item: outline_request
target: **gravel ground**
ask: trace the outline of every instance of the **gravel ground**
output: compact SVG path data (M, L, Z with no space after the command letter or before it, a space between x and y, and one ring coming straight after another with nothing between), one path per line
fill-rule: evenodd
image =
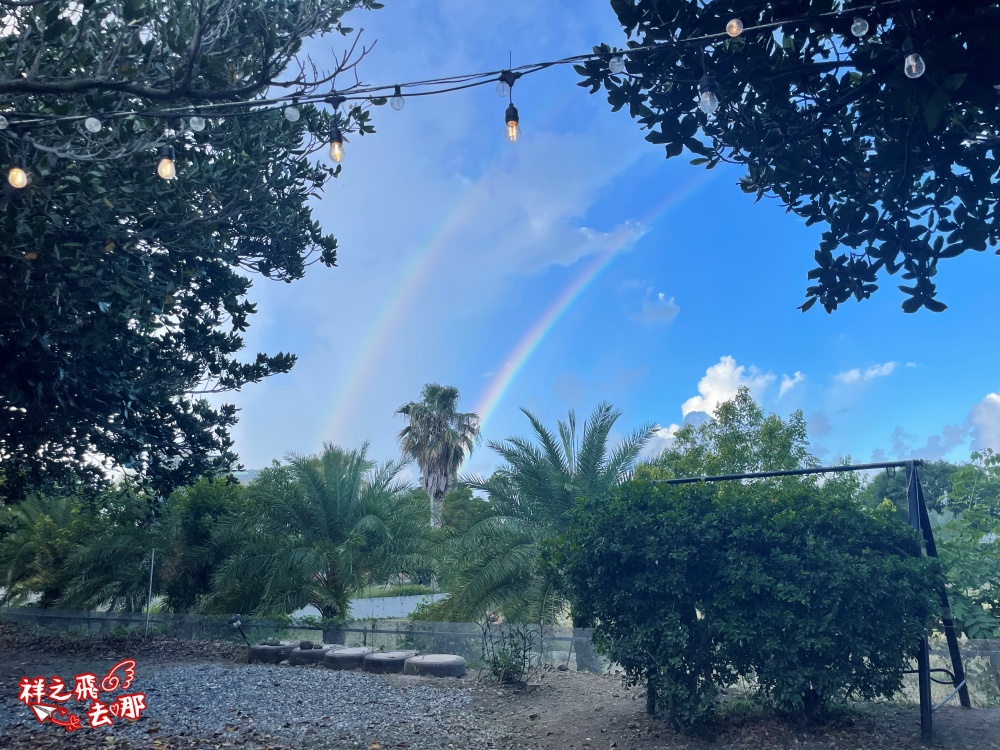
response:
M457 680L440 680L441 687L387 681L380 676L329 670L322 667L290 667L263 665L191 664L143 669L140 663L132 691L146 692L148 708L139 721L116 720L113 728L95 729L86 726L73 737L87 735L92 743L96 733L111 735L131 746L156 746L156 741L168 736L181 743L180 738L219 738L244 747L286 743L297 748L323 747L368 748L373 740L387 747L425 748L487 746L490 734L479 729L469 711L474 694ZM0 733L11 737L43 732L68 739L63 729L39 725L26 707L8 690L0 699ZM80 714L83 704L72 704Z

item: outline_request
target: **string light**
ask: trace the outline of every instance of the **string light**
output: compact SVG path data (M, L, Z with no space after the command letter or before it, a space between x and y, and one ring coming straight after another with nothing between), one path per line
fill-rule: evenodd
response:
M396 85L392 96L389 101L390 105L394 110L399 111L403 109L405 105L405 100L402 94L400 85Z
M293 123L301 120L300 101L312 104L343 102L347 100L370 101L381 98L391 91L390 106L399 110L406 104L401 90L403 86L426 88L408 96L438 94L479 86L495 81L498 95L509 97L514 83L522 76L556 66L605 59L613 75L625 71L624 55L616 53L608 60L606 51L581 54L552 61L532 63L491 73L474 73L394 85L355 86L343 93L335 91L325 94L291 94L248 101L217 102L199 109L210 117L243 116L280 108L286 120ZM53 116L12 113L18 131L81 121L88 132L98 133L108 121L139 117L171 119L188 117L191 130L199 133L207 122L202 114L184 105L159 109L114 111L99 113L104 122L95 115L83 119L79 115ZM814 22L818 19L840 15L844 10L841 3L837 10L794 18L788 18L747 27L737 18L730 19L724 31L634 46L628 54L681 47L685 45L710 45L751 31L768 33L784 26ZM719 106L718 91L713 77L707 74L699 81L699 107L708 115L714 114ZM909 38L903 45L905 74L911 78L921 77L927 67ZM172 148L163 147L157 171L165 180L176 177ZM508 140L515 143L520 135L518 111L511 102L505 115L513 114L514 119L505 118ZM338 164L343 158L343 135L338 126L331 130L330 156ZM851 34L861 37L870 31L869 22L863 16L856 16L851 26ZM913 0L885 0L879 7L906 6ZM0 132L11 127L10 118L0 114ZM15 182L21 182L21 175L15 175ZM169 157L162 156L169 148Z
M916 50L914 43L911 38L907 38L904 42L902 48L903 54L906 55L904 62L904 72L907 77L913 79L919 78L924 74L926 67L924 60Z
M28 182L27 172L19 165L13 165L8 172L8 182L14 189L21 189L27 186Z
M507 140L511 143L516 143L520 137L519 116L517 109L511 102L507 108L505 113L506 135Z
M174 162L174 150L172 146L168 145L164 145L159 152L159 160L157 168L157 172L158 176L165 180L171 180L175 178L176 174L176 170Z
M699 82L699 108L707 115L713 115L717 110L719 106L719 100L717 94L717 86L713 77L707 73L702 76Z
M339 126L335 125L331 128L329 154L331 160L338 164L342 162L344 155L343 136Z

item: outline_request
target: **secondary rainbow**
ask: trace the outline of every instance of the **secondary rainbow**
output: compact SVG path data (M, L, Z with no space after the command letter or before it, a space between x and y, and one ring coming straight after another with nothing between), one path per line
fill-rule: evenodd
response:
M485 434L485 428L504 395L533 354L563 316L597 278L606 270L628 245L633 244L661 219L686 199L693 195L712 179L716 173L706 171L690 181L680 189L669 194L636 223L641 228L639 233L630 233L607 250L587 263L528 329L504 360L505 364L484 391L474 410L480 417L480 428Z

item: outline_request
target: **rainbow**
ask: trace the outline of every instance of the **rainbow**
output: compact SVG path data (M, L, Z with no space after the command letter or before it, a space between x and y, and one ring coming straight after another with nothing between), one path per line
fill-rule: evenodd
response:
M429 277L432 269L450 244L455 235L469 219L475 217L489 198L482 190L474 187L462 194L442 213L443 221L431 227L420 243L421 250L413 254L397 277L395 286L386 297L391 300L364 330L353 356L342 368L342 382L335 385L332 392L339 395L335 400L334 410L328 421L323 423L324 431L323 437L342 435L346 420L350 417L353 406L358 402L357 395L364 384L370 381L381 354L387 351L391 336ZM575 92L567 92L564 96L552 100L550 106L531 117L539 131L552 127L560 114ZM497 160L505 153L505 146L496 150Z
M533 354L562 317L624 249L635 244L643 236L661 219L685 200L695 194L715 176L715 172L702 171L699 175L681 188L669 194L636 223L640 231L629 233L618 242L586 264L527 331L505 358L505 363L482 394L473 411L480 416L480 428L483 433L486 426L506 392Z

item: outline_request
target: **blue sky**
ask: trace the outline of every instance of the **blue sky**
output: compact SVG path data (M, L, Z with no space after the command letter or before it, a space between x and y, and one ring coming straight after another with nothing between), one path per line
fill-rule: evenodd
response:
M522 405L551 425L571 408L584 417L603 399L622 409L621 434L648 420L663 426L653 447L665 446L672 428L694 412L711 410L745 383L769 412L805 411L815 453L826 460L849 454L857 461L915 457L963 459L973 447L1000 447L1000 354L994 340L998 309L993 253L970 255L941 265L938 296L951 307L944 314L902 314L898 278L886 277L875 299L828 314L819 309L799 312L820 229L807 227L767 198L756 204L737 187L739 170L690 166L688 156L666 161L625 112L612 113L603 95L589 95L569 66L525 76L512 91L521 119L522 139L515 145L503 140L504 101L491 85L447 95L410 99L403 110L375 109L376 135L350 139L341 178L329 184L314 214L340 240L339 268L313 267L305 280L289 285L256 281L251 296L259 308L247 338L250 351L294 351L300 358L294 370L234 395L242 420L233 433L244 465L255 469L289 453L316 453L325 441L354 448L369 440L373 458L397 457L398 406L417 397L427 381L458 386L465 411L480 408L491 393L501 393L483 428L488 440L529 433ZM504 67L511 52L515 65L584 53L600 42L623 46L624 37L607 0L446 0L397 2L349 20L375 48L358 69L364 83L387 84ZM526 358L517 349L560 297L603 259L609 260L551 326ZM308 50L320 64L343 50L342 38L312 40ZM466 467L484 473L497 462L484 445Z

